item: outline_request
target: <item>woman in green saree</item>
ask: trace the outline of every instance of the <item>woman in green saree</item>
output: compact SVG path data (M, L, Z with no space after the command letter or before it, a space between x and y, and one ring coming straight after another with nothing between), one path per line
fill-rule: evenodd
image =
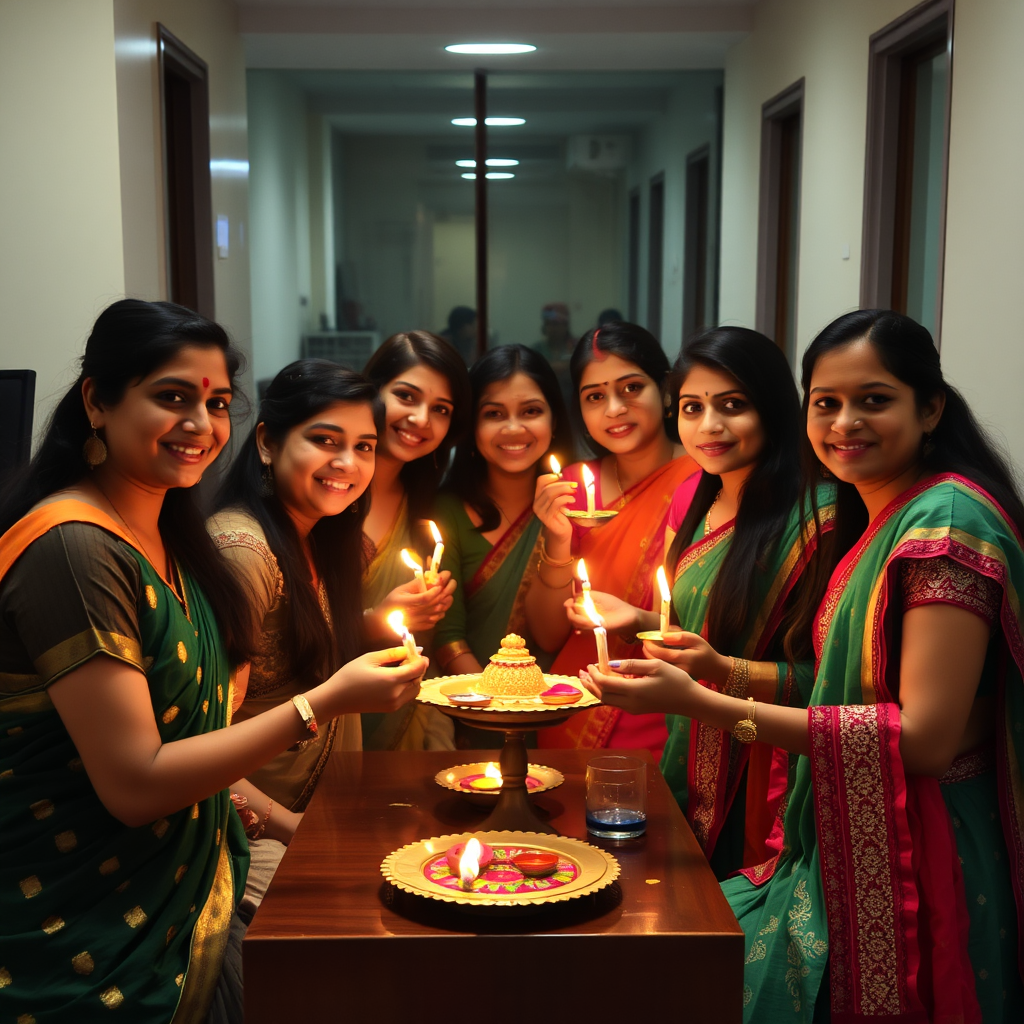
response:
M229 410L239 358L221 327L175 304L122 300L101 313L86 347L79 379L59 403L32 464L8 492L0 512L0 928L0 1013L10 1020L106 1020L113 1008L134 1022L203 1021L212 1003L222 1019L240 1019L239 991L218 987L229 944L237 958L240 932L233 912L246 874L247 846L226 787L309 734L314 723L367 703L389 708L412 692L426 662L388 669L386 655L367 656L307 693L303 709L289 703L230 730L232 666L248 657L252 637L241 588L207 535L191 490L230 437Z
M835 523L820 570L835 566L815 624L816 677L808 712L743 702L706 691L664 660L622 662L619 668L640 680L590 674L591 684L613 700L657 700L749 740L756 735L798 754L779 856L722 885L746 935L745 1018L750 1021L1019 1021L1024 1013L1021 973L1021 895L1024 888L1024 798L1020 768L1020 737L1024 731L1024 643L1018 594L1024 585L1023 510L1011 473L956 391L944 381L931 336L919 324L891 311L864 310L842 316L821 333L804 356L803 379L815 472L821 466L838 479Z
M446 544L445 556L457 585L452 604L435 631L434 662L448 674L480 672L505 635L514 631L532 644L526 625L523 600L536 572L541 524L532 509L538 467L551 451L567 463L571 449L571 435L557 379L544 357L522 345L506 345L492 350L475 363L470 374L475 414L474 433L457 447L446 485L435 506L437 520ZM473 730L473 744L494 745L494 735ZM457 728L458 743L465 746L470 734ZM544 654L539 649L534 652L545 667Z
M669 641L680 652L678 664L706 686L744 698L792 706L806 706L813 679L813 654L810 642L810 612L796 620L795 590L813 554L817 537L810 503L800 497L801 410L797 392L786 357L766 336L744 328L722 327L706 331L689 342L677 360L668 385L678 412L679 439L701 470L678 489L669 514L666 567L672 583L672 602L679 626ZM770 786L772 762L787 755L762 742L745 747L724 732L672 714L660 767L719 879L741 867L762 863L784 793L785 773ZM659 613L595 591L593 600L608 627L630 635L659 628ZM568 616L577 629L593 629L588 617L567 601Z

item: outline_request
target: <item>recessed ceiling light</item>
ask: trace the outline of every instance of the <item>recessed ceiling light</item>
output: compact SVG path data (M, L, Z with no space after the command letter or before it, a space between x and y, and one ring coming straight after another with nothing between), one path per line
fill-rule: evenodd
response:
M515 126L525 124L525 118L501 117L489 117L485 119L485 124L490 127L507 126ZM451 123L456 126L469 127L476 127L476 119L472 117L452 119Z
M514 174L510 172L487 172L485 178L493 180L505 180L515 178ZM477 176L475 172L466 172L461 175L462 179L471 180L475 180Z
M519 165L519 161L514 159L496 158L490 158L486 160L487 167L510 167ZM456 166L461 167L472 168L476 168L476 161L473 159L456 160Z
M445 48L447 52L466 54L497 55L506 54L521 54L535 51L537 47L531 44L513 43L464 43L448 45Z

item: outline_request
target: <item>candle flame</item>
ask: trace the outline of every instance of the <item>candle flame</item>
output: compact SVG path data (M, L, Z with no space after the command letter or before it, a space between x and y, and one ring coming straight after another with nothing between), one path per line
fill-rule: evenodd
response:
M386 620L388 624L399 636L404 638L407 631L404 621L403 613L399 610L395 610L388 615Z
M480 870L480 859L482 852L481 843L473 836L467 842L459 861L460 886L467 891L471 886L473 881L478 877Z
M577 576L582 583L589 585L590 583L589 577L585 562L583 558L580 558L577 563L576 572Z
M592 595L590 591L585 591L583 597L583 608L596 627L604 627L604 620L599 614L594 603Z
M561 467L558 460L553 453L550 457L549 462L552 473L559 476L561 473Z
M485 765L484 775L489 778L495 779L499 782L503 782L501 771L497 764L490 762Z
M589 467L585 462L582 466L582 475L586 490L593 490L595 485L595 478Z
M671 601L671 592L668 585L667 578L664 565L658 567L657 572L657 580L661 595L663 601Z
M442 543L442 538L434 520L428 520L427 522L435 544L439 544Z
M413 570L422 572L422 565L409 550L403 548L400 555L401 559L407 567Z

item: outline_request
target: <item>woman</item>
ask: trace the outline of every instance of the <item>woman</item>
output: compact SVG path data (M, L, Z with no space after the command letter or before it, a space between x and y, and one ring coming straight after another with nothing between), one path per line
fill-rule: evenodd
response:
M670 366L656 338L636 324L614 323L587 333L576 345L570 365L574 393L579 397L573 412L599 457L567 468L560 477L549 473L538 477L534 510L543 525L541 555L537 576L540 586L531 586L526 599L527 622L542 649L559 652L551 672L575 675L594 655L592 635L573 633L563 605L572 592L575 560L583 556L594 589L622 597L628 604L651 607L655 571L664 559L663 531L674 491L697 467L668 434L670 412L661 391ZM565 726L542 730L540 746L617 747L647 747L660 755L667 734L663 715L628 716L611 706L576 713ZM616 510L617 515L600 526L575 531L564 510L588 508L582 476L583 465L587 465L595 478L595 508ZM614 634L608 644L615 657L639 652L639 647Z
M365 522L363 595L367 605L366 627L370 637L389 644L395 641L385 616L396 607L403 611L407 625L430 651L431 630L450 606L455 587L447 570L424 592L400 558L401 549L432 550L432 542L424 529L451 452L470 422L470 390L466 366L451 344L427 331L413 331L388 337L367 363L364 374L378 388L385 407L384 431L377 451L370 506ZM364 746L373 749L452 748L452 720L424 704L387 717L363 716Z
M132 1021L202 1020L213 1000L223 1019L240 1019L240 991L216 990L230 934L235 962L225 980L240 978L240 932L232 912L246 875L246 843L226 788L337 715L363 706L393 707L412 696L426 661L386 668L395 651L366 655L291 702L229 730L233 664L248 659L250 648L244 593L209 539L191 489L224 447L230 432L229 408L239 358L221 327L174 304L123 300L102 312L87 343L80 378L59 403L26 475L8 491L0 518L0 745L0 947L4 948L0 1008L8 1019L97 1020L119 1006Z
M238 672L235 685L244 686L244 699L234 716L236 724L289 700L358 655L363 645L360 570L362 533L381 410L375 389L365 378L332 362L310 359L289 364L273 379L262 401L257 422L232 465L217 500L218 513L207 524L217 546L233 562L246 584L256 636L256 651L250 664ZM333 748L356 750L362 748L359 716L353 713L331 721L316 740L284 752L235 787L251 810L249 835L288 844ZM257 844L250 843L254 865ZM274 866L283 850L275 848Z
M435 631L435 661L444 673L479 673L507 633L527 634L523 603L536 571L540 523L532 509L538 466L553 449L565 461L571 449L571 436L557 380L546 359L523 345L507 345L491 350L474 365L470 373L476 423L473 435L457 447L445 490L435 505L438 523L446 542L445 557L457 584L452 604ZM486 741L494 738L481 733L477 738Z
M808 711L745 702L706 690L664 661L627 660L617 667L638 680L591 673L592 685L618 704L668 707L748 739L753 735L799 754L780 857L723 884L746 935L745 1013L748 1020L896 1019L1018 1022L1024 1013L1019 962L1023 841L1019 741L1024 724L1022 623L1016 597L1024 583L1023 507L1008 469L956 390L945 383L929 332L903 315L869 309L842 316L819 335L804 356L803 376L810 442L820 467L838 479L831 564L838 560L814 627L817 673Z
M750 695L763 702L806 706L814 676L809 615L795 616L794 590L811 557L816 539L813 517L800 505L800 403L789 366L781 350L764 335L740 327L721 327L698 335L678 357L671 379L680 439L702 471L679 487L672 509L683 498L680 520L669 521L670 549L666 564L674 579L671 596L682 632L672 632L671 646L686 650L676 663L705 685L745 698ZM766 845L783 792L768 789L774 748L762 743L744 747L720 731L672 714L661 769L719 878L767 859ZM659 614L596 591L593 599L608 628L630 635L659 628ZM565 607L576 629L594 628L570 599ZM821 511L826 523L831 508Z

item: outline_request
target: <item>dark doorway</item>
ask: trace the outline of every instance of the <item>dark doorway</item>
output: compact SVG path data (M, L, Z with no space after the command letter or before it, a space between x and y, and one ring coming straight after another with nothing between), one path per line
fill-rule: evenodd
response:
M660 342L663 287L664 213L664 173L659 173L651 179L650 188L648 263L648 286L647 328Z
M629 194L628 253L628 307L627 314L630 322L637 322L639 314L640 246L641 222L641 200L639 188L633 188Z
M683 332L684 340L708 324L707 299L709 276L709 213L710 149L705 145L687 157L684 259Z
M162 26L158 26L165 183L166 238L169 295L172 300L211 318L215 316L213 276L213 245L210 164L208 67L205 62Z

